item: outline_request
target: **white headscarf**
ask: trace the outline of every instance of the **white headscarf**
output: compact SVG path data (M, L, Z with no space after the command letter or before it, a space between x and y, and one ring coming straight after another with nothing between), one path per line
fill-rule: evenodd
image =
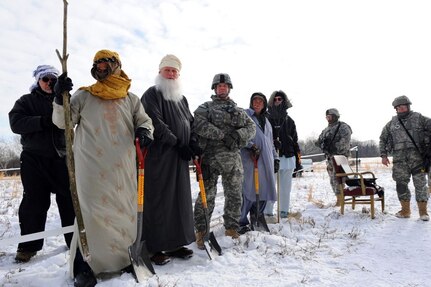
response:
M31 92L38 87L38 83L40 79L46 76L51 76L57 78L58 78L59 74L59 72L55 67L48 65L40 65L33 71L33 75L35 78L35 83L32 84L29 90Z

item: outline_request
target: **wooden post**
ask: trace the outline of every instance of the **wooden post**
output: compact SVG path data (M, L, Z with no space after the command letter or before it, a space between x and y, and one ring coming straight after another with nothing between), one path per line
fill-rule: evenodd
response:
M82 254L85 261L90 261L90 256L86 233L82 216L78 195L76 186L74 157L72 148L74 135L70 103L70 95L68 91L62 93L65 123L66 156L66 160L68 171L70 186L70 190L77 222L79 234L79 238L82 250ZM63 50L62 57L56 48L56 52L62 66L62 72L67 74L67 60L69 55L67 53L67 10L68 4L67 0L63 0L64 6L63 31Z

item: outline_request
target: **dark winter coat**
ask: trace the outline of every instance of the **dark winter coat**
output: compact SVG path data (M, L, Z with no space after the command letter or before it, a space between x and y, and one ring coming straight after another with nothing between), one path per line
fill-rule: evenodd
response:
M49 157L64 156L65 152L65 142L64 131L56 127L52 122L52 114L53 110L52 103L54 98L53 94L48 94L44 92L38 87L29 94L24 95L16 101L14 106L9 113L9 118L11 130L15 133L21 135L21 143L24 150L42 156Z
M66 163L64 158L65 148L64 130L57 128L52 122L53 108L52 104L54 95L45 93L38 86L29 94L24 95L17 100L9 114L10 127L13 132L21 135L21 142L23 150L20 156L20 165L21 179L24 189L23 196L18 213L21 231L22 235L40 232L45 229L46 213L50 206L51 200L51 193L55 193L62 226L68 226L73 224L75 216L69 188L69 181ZM18 246L18 250L25 251L38 251L42 249L44 239L34 240L35 241L21 242ZM70 247L72 233L67 233L65 237L67 246Z
M286 115L285 119L277 119L269 118L270 122L273 127L273 135L274 139L278 138L281 142L281 147L279 151L280 156L290 157L295 156L301 151L298 144L298 137L295 122L290 116Z
M149 148L145 164L145 187L143 236L150 252L169 250L192 243L195 240L189 169L189 162L181 158L176 145L178 139L181 145L188 145L191 137L191 128L193 121L193 117L189 110L188 103L185 97L179 102L167 101L154 85L146 91L141 99L146 111L153 121L154 129L154 140Z
M298 138L296 126L294 120L288 115L287 110L291 105L289 100L284 93L277 94L285 99L284 100L281 105L277 106L274 105L274 99L275 93L273 93L268 101L268 118L272 126L273 130L273 134L274 140L278 140L282 143L279 152L279 156L283 156L288 158L294 156L298 156L300 149L298 143Z

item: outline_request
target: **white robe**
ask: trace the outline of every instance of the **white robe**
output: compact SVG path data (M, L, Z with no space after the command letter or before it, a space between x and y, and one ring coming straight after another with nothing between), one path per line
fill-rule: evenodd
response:
M76 126L73 148L75 164L75 171L77 190L89 247L91 259L88 263L95 274L118 271L130 264L128 252L128 247L135 241L137 232L137 181L136 152L134 144L134 136L136 128L144 127L154 132L151 120L146 113L138 97L130 92L124 99L104 100L92 95L87 91L79 90L71 97L71 107L73 126ZM64 112L63 107L54 103L53 122L60 128L64 128ZM73 274L73 261L75 256L78 239L76 231L72 240L71 253L71 274Z

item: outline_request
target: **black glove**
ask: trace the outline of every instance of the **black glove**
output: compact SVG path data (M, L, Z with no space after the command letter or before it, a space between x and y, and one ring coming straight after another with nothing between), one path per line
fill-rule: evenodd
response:
M57 78L53 78L49 83L49 86L54 93L54 87L57 81Z
M67 91L68 92L72 90L73 85L72 81L68 76L67 78L67 73L64 73L58 77L57 81L54 86L55 99L55 103L60 104L58 105L63 105L63 92Z
M179 145L177 146L180 157L182 159L186 161L190 161L191 160L193 155L194 155L192 150L189 146L185 145Z
M193 154L193 157L197 157L196 156L200 158L202 156L203 152L203 151L199 146L198 142L195 140L191 140L189 144L189 146Z
M136 131L135 132L135 138L138 138L139 140L141 150L142 149L143 149L151 144L153 140L153 137L151 133L148 129L142 127L138 127Z
M231 150L235 150L234 149L239 147L239 138L240 138L239 134L235 131L233 131L233 132L224 136L223 141L226 147L227 147Z
M274 146L277 151L281 149L281 141L277 139L275 139L274 142Z
M41 123L40 121L42 129L46 129L51 127L53 125L52 118L53 117L47 116L42 116L41 119Z
M274 162L274 173L277 173L279 171L280 165L280 161L279 159L275 159Z
M253 144L250 149L251 149L251 153L254 159L255 158L257 160L258 160L260 155L261 151L257 145Z

